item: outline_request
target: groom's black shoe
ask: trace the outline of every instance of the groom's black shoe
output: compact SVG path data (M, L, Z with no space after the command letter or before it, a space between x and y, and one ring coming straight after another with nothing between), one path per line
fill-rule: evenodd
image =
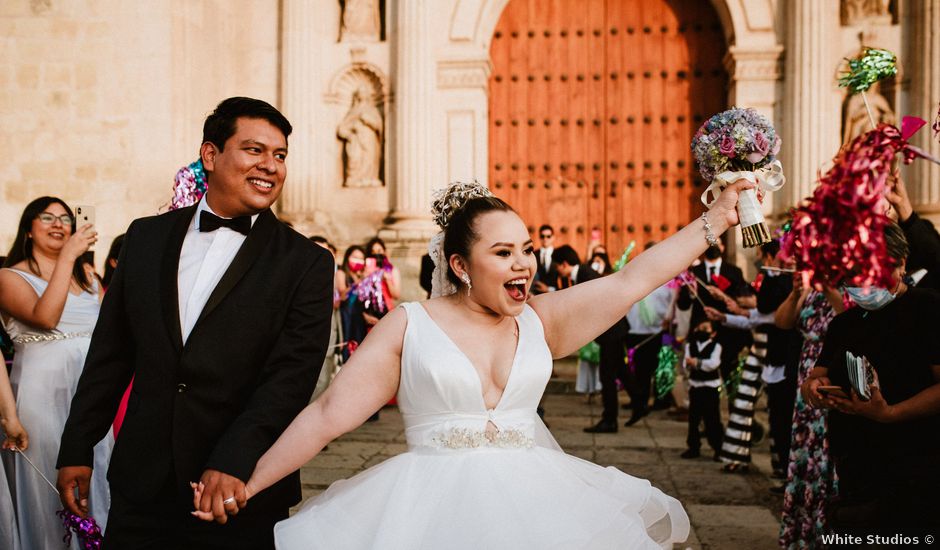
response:
M585 433L614 433L618 432L618 427L616 421L612 422L601 420L596 425L582 429Z

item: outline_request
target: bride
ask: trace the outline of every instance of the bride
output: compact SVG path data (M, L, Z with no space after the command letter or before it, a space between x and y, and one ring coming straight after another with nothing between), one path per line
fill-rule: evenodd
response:
M526 548L549 549L669 548L687 537L690 523L680 503L641 479L564 454L535 412L551 373L552 359L568 356L627 314L631 305L687 267L721 233L737 222L736 205L738 192L751 186L743 181L727 188L709 212L666 240L636 258L616 274L553 293L528 296L537 261L525 224L511 207L478 184L455 184L445 190L434 202L435 219L443 230L430 244L436 264L433 299L402 305L383 317L324 394L302 412L258 462L238 501L226 504L226 512L233 515L252 496L308 462L333 439L356 428L397 393L409 450L346 480L338 481L274 529L278 549L345 548L439 549ZM213 513L198 511L202 487L194 485L197 518L213 520Z

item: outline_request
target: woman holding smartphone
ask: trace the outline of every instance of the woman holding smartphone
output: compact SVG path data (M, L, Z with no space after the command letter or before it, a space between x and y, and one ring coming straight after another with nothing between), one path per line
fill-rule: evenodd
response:
M100 287L93 273L78 260L98 238L93 225L87 224L76 229L73 212L61 199L43 196L27 205L20 220L17 234L0 275L0 310L4 327L14 341L15 357L10 377L21 423L29 429L30 445L25 455L48 479L54 479L61 435L78 382L99 310ZM60 508L58 496L32 468L20 452L13 456L12 468L7 464L7 474L12 484L20 543L23 548L55 548L61 546L62 524L55 512ZM90 489L90 504L93 517L104 527L110 502L105 474L113 438L111 434L95 448L95 472ZM78 548L78 540L74 539L71 547Z

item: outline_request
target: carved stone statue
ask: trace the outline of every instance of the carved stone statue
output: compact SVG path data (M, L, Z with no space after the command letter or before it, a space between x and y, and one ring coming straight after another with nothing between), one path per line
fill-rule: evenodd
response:
M872 129L871 124L865 104L861 94L853 94L846 99L843 106L843 143L847 143L856 137ZM875 123L879 124L884 122L896 125L896 116L890 103L880 92L879 83L875 83L866 93Z
M383 116L374 103L372 90L366 85L362 85L352 94L352 103L349 111L338 127L337 136L344 141L343 161L344 169L344 185L350 187L382 186L380 171L381 166L384 123Z
M841 18L843 26L853 26L862 25L866 23L877 24L891 24L892 20L892 15L890 9L890 0L842 0L841 5Z
M343 0L342 5L342 11L340 41L363 41L376 42L381 40L381 21L379 5L379 0Z

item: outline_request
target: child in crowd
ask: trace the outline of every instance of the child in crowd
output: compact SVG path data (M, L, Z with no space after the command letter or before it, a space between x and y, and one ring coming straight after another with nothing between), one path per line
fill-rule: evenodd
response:
M715 454L715 460L718 460L718 452L721 447L723 430L721 423L719 403L719 391L722 381L719 369L722 349L720 344L715 339L716 331L711 321L705 319L697 325L685 346L685 357L684 361L689 377L689 417L687 441L688 448L680 456L685 459L696 458L700 456L701 441L699 431L699 424L704 420L708 442Z

